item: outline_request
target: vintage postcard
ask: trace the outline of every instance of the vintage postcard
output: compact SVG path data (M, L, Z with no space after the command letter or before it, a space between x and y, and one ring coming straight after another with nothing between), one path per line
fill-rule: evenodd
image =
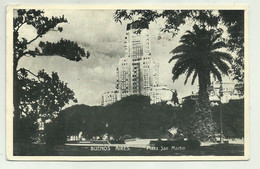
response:
M7 38L6 73L6 125L7 129L6 142L7 160L34 160L119 161L131 160L135 161L198 160L249 160L249 100L248 7L240 5L209 6L191 5L159 5L153 6L145 5L79 5L12 5L7 7L7 23L6 34Z

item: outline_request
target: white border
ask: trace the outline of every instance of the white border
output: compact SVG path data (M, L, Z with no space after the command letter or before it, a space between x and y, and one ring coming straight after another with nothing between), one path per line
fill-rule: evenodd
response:
M6 51L6 155L8 160L35 160L40 161L44 160L53 161L68 161L66 160L73 161L166 161L209 160L215 161L216 160L249 160L249 33L249 11L247 5L67 5L53 4L51 5L16 5L8 6L7 10L6 39L7 50ZM38 9L238 9L245 10L245 117L244 121L245 123L245 139L244 156L123 156L99 156L101 157L93 156L13 156L13 122L12 118L13 116L12 95L13 97L12 90L13 83L12 80L12 59L13 31L12 25L13 17L13 9L20 9L18 8L31 9L31 8Z

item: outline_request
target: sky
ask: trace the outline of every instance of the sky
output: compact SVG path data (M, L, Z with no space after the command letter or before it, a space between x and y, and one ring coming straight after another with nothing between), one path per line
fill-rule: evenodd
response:
M57 56L23 57L20 61L18 67L23 67L29 69L35 73L43 69L48 73L57 72L61 80L68 83L68 87L74 91L75 96L78 100L77 104L96 105L101 105L101 95L107 91L114 91L116 84L116 68L119 62L119 58L124 55L124 39L126 31L126 24L131 22L125 20L122 24L116 23L113 19L114 10L56 10L50 9L45 11L45 16L60 16L64 15L68 22L57 26L62 26L63 30L61 33L56 31L50 31L40 39L31 44L30 48L34 49L40 41L58 42L61 38L78 42L78 44L86 50L90 52L90 57L78 62L70 61L64 58ZM191 28L192 24L190 23L180 27L180 30L177 36L173 37L169 34L160 32L160 28L163 26L164 20L159 20L150 24L151 50L152 56L159 64L159 79L160 85L165 85L172 89L176 89L178 93L179 98L190 95L192 91L198 91L198 86L197 79L193 87L190 80L184 87L185 76L183 75L173 83L171 71L175 62L169 63L168 62L171 57L170 51L179 45L180 38L185 32L187 30ZM26 25L20 28L20 38L33 39L36 35L36 31L30 26ZM75 103L70 103L71 105Z

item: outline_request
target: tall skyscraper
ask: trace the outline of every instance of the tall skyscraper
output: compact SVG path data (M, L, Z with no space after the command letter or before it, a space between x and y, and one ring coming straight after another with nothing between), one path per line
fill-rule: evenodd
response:
M149 30L149 25L144 23L136 22L132 22L134 23L127 24L126 33L124 44L125 50L125 55L120 58L119 63L117 70L117 87L119 94L120 99L127 96L132 95L143 95L148 96L150 91L152 87L157 87L159 84L159 76L158 74L159 64L154 61L151 54L151 48Z
M102 106L108 105L120 100L124 97L132 95L139 95L150 96L151 100L151 104L153 104L164 101L171 100L172 93L170 89L165 86L161 87L159 85L159 63L155 62L151 54L151 49L149 29L149 25L145 23L135 22L131 22L133 23L127 24L125 40L124 42L125 54L124 56L120 57L119 62L117 69L117 80L116 91L107 92L102 95Z

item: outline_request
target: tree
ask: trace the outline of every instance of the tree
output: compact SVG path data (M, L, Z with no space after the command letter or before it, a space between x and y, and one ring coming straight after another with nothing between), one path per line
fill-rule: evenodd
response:
M221 105L222 106L221 108L223 112L222 121L223 128L223 132L226 138L244 138L244 99L240 99L242 100L233 100L228 103ZM214 119L214 121L216 121L218 125L219 130L220 128L220 120L219 112L220 106L214 106L213 108L212 106L212 111Z
M22 122L22 118L33 117L32 123L36 125L36 120L40 118L44 120L51 119L58 113L61 108L71 100L76 101L73 91L67 87L66 83L60 81L58 74L53 72L51 76L42 71L36 74L27 69L23 68L17 70L18 64L22 57L51 56L59 56L74 61L81 61L84 57L88 58L90 54L87 52L75 42L62 39L56 43L44 42L40 42L38 46L34 50L30 50L29 47L32 43L41 38L50 31L55 31L62 32L64 28L56 26L59 24L68 22L64 16L60 17L53 17L49 18L44 16L44 11L31 9L27 10L23 9L14 11L16 15L13 19L13 93L14 115L14 137L20 126L21 128L20 122ZM36 30L37 34L33 39L19 38L20 28L25 25L30 25Z
M215 29L206 30L204 26L199 27L198 25L193 25L193 31L187 31L185 35L182 36L180 42L181 44L171 51L173 55L169 62L172 62L173 60L177 60L173 67L172 71L173 75L172 79L174 81L179 78L179 75L186 74L186 78L184 84L186 84L188 79L192 76L192 85L198 76L199 88L199 96L197 105L195 111L191 112L193 115L191 119L190 131L189 133L191 137L197 138L204 141L205 140L213 139L216 126L213 120L211 110L210 111L208 88L211 83L211 74L215 78L222 82L222 75L228 75L229 69L233 59L231 55L228 53L219 50L227 47L226 43L222 40L222 30L220 29L215 30Z
M46 134L49 141L59 142L59 137L62 136L62 141L66 140L66 136L78 135L81 131L84 138L89 139L93 138L93 136L102 136L107 133L107 134L115 139L125 138L124 136L131 138L156 138L163 137L167 134L170 134L166 131L177 125L177 115L180 111L180 107L174 107L165 104L151 105L150 102L150 98L146 96L133 96L135 95L126 97L121 100L106 107L98 106L91 107L86 105L74 105L61 111L55 119L53 125L48 127L51 132Z
M43 56L51 56L58 55L73 61L80 61L84 57L88 58L90 54L85 52L84 48L79 47L78 44L72 41L66 40L61 39L58 43L40 42L38 46L35 50L28 50L28 46L38 39L43 37L47 33L50 31L56 31L62 32L63 28L61 27L56 26L61 23L66 23L68 22L64 16L60 17L55 17L49 18L44 16L44 10L36 10L32 9L28 10L22 9L16 10L17 16L13 20L13 65L14 87L14 107L16 111L19 101L19 95L16 93L19 93L19 86L17 83L17 67L20 59L26 56L30 57ZM19 29L24 25L30 25L36 29L37 34L34 39L28 40L24 38L19 39ZM57 30L55 28L57 27Z
M18 81L21 88L20 92L19 105L18 109L19 115L14 118L15 122L14 133L15 141L24 142L30 142L34 140L37 136L38 126L38 119L44 124L48 121L52 120L57 117L58 113L64 105L69 103L70 100L77 102L76 98L74 96L74 92L68 88L66 83L60 81L59 76L54 71L50 77L44 70L39 71L37 75L32 73L28 69L26 72L24 68L20 68L18 72Z
M238 82L237 87L238 85L237 89L241 92L242 96L244 93L244 11L242 10L220 10L219 13L222 20L228 29L228 31L229 35L227 39L228 41L229 47L228 49L232 52L238 53L236 58L234 58L234 61L232 65L232 70L231 72L233 76L233 79L237 81Z
M115 22L123 23L122 22L122 20L132 20L135 16L137 17L136 22L142 22L147 23L154 22L158 19L161 18L165 20L165 25L161 29L162 32L167 32L171 33L174 37L178 32L180 30L179 27L187 22L187 19L190 19L196 23L211 27L216 27L218 24L219 20L219 16L215 15L213 11L214 10L164 10L160 11L156 10L117 10L114 14L114 18Z
M215 29L206 30L205 27L200 27L197 25L193 25L193 31L187 31L185 35L182 36L180 42L181 44L171 51L173 55L169 62L169 63L175 60L177 60L173 67L172 71L173 77L172 76L173 81L177 80L181 74L186 74L186 79L184 83L186 84L189 78L193 73L192 82L193 85L195 80L198 76L199 88L199 102L204 103L208 103L208 94L207 90L211 83L210 78L211 74L220 81L222 81L222 74L228 75L229 68L229 64L231 64L233 59L231 55L228 53L220 51L220 49L224 48L228 45L222 40L222 29L214 30Z
M43 121L50 120L57 116L57 114L61 109L63 107L71 100L77 103L77 99L74 96L74 92L69 88L66 83L60 81L58 74L53 71L50 77L44 70L39 71L37 75L33 78L29 78L29 74L25 70L25 68L19 69L19 74L18 79L22 88L21 93L22 94L20 100L19 109L22 113L21 115L35 114L39 114L39 116Z

